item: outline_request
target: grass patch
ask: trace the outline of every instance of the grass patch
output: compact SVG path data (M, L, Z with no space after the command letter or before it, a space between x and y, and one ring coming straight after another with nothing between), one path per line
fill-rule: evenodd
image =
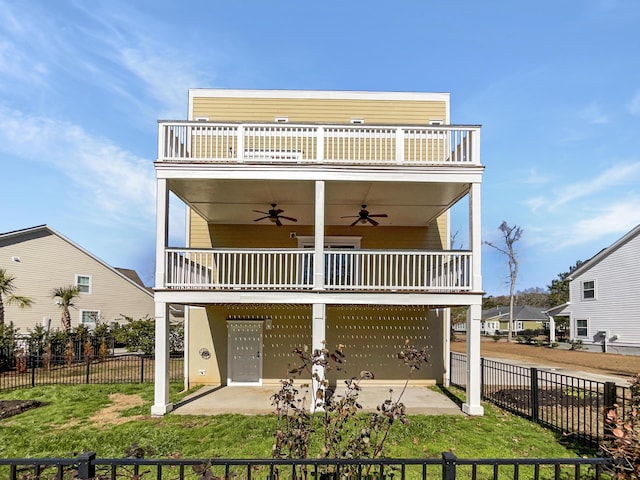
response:
M95 385L39 387L0 393L0 399L29 399L44 402L43 406L0 421L0 457L72 456L87 450L96 451L100 457L122 458L126 449L135 443L144 449L148 458L174 457L195 458L270 458L276 416L268 415L245 416L241 415L194 416L169 415L159 418L148 415L153 399L153 384L131 385ZM411 415L409 425L393 424L384 455L399 458L434 457L451 450L459 457L483 457L504 458L527 457L575 457L579 452L559 443L556 435L526 420L504 412L490 405L485 405L485 417ZM184 396L178 393L182 385L171 384L171 400L175 402ZM113 398L135 400L138 404L125 405L120 411ZM313 443L315 450L309 455L315 458L320 441L319 431Z

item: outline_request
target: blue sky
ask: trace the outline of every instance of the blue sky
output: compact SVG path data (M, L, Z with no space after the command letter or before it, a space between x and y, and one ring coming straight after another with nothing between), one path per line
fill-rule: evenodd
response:
M157 119L186 119L187 91L191 87L451 92L451 122L461 124L482 124L482 161L486 166L483 188L483 240L500 242L498 226L504 220L525 230L517 248L521 266L517 288L544 287L578 260L586 260L640 223L640 4L637 0L444 1L231 1L0 0L0 233L46 223L113 266L136 269L148 285L153 282L155 229L155 181L153 164L157 151ZM495 295L508 293L506 260L497 252L484 246L483 279L486 292ZM177 207L172 212L178 226L181 215Z

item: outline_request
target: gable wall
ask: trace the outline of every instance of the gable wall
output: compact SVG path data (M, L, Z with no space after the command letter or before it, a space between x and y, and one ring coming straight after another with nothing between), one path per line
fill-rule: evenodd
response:
M575 325L575 319L588 319L588 338L590 342L598 331L609 331L611 335L617 334L619 338L610 344L612 347L616 345L624 346L631 345L640 347L640 270L638 266L640 259L640 236L636 236L596 264L573 279L570 284L571 336L575 338L576 334ZM582 300L582 282L596 280L596 300Z
M43 317L51 318L51 329L61 328L61 311L50 295L53 288L74 285L76 274L92 276L92 294L82 293L71 310L73 328L80 323L80 309L98 310L105 321L110 322L122 318L123 314L137 319L148 315L153 317L154 313L153 297L135 286L77 248L56 235L44 231L36 234L22 237L23 241L0 240L0 268L4 268L15 277L16 294L29 297L35 302L32 306L22 309L12 305L5 305L5 322L13 321L16 326L20 327L20 333L28 333L27 330L42 322ZM20 262L11 261L13 256L19 256Z

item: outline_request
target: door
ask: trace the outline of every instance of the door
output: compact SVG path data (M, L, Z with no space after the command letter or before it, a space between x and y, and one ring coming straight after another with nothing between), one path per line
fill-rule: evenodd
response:
M241 321L228 321L228 384L261 384L262 378L262 339L263 321L259 320L251 320Z

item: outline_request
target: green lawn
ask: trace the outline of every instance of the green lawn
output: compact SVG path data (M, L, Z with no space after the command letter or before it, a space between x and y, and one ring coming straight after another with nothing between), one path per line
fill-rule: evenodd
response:
M31 399L46 402L46 405L0 421L0 457L13 457L74 456L84 451L93 450L101 457L123 457L126 449L135 443L144 449L148 458L172 457L199 458L270 458L275 417L270 415L249 416L237 415L203 416L186 416L170 415L160 418L153 418L148 415L153 397L153 384L136 385L95 385L39 387L0 393L0 400L19 399ZM384 456L400 458L433 457L451 449L460 458L480 457L503 458L526 457L545 458L578 456L582 453L560 444L557 435L525 420L499 410L486 404L484 417L447 416L411 416L409 425L394 423ZM144 401L144 405L133 407L112 416L123 423L98 425L90 419L99 411L110 405L109 394L139 394ZM171 385L172 402L179 400L180 385Z

